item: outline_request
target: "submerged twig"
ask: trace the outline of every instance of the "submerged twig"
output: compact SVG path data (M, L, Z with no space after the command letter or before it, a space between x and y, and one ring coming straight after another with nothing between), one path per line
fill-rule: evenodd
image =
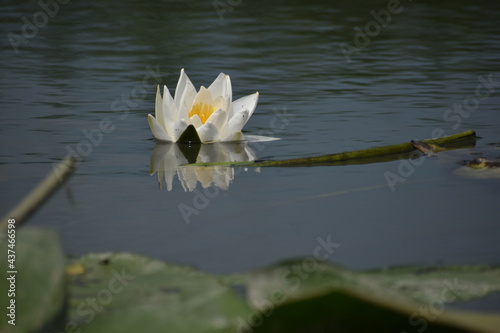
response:
M59 163L46 177L43 181L39 184L17 205L6 214L2 219L0 223L0 232L4 232L7 228L9 218L10 219L15 219L17 227L46 200L54 193L54 191L66 181L74 170L77 163L75 159L68 157Z

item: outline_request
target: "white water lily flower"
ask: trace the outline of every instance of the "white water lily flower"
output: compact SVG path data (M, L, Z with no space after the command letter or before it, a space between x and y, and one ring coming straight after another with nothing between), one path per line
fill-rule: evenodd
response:
M169 142L200 142L204 143L226 141L241 141L245 139L241 130L254 112L259 96L258 92L239 99L233 102L230 76L221 73L207 89L202 85L198 93L183 69L182 68L173 99L166 85L164 88L162 97L158 86L156 98L155 117L148 115L148 121L154 137L159 140Z

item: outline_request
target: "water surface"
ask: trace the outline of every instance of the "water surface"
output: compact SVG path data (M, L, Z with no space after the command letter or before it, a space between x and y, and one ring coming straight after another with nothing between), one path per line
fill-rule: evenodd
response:
M321 237L342 244L328 259L354 269L410 264L499 264L499 180L466 179L453 174L462 161L477 157L500 158L499 2L444 1L437 4L403 0L390 21L372 32L368 42L356 44L356 27L362 31L375 18L369 13L387 10L387 1L337 3L290 1L242 1L230 11L218 13L211 2L144 1L123 5L121 1L93 2L72 1L59 7L58 12L15 52L7 36L11 32L22 36L23 16L31 21L40 8L36 2L3 1L0 27L2 32L0 96L0 209L2 214L22 198L71 149L84 151L85 136L106 120L114 129L98 138L70 181L29 221L30 225L57 229L67 255L106 251L131 251L219 273L244 271L296 256L311 256ZM258 108L244 130L248 134L280 137L279 141L248 144L258 158L279 159L325 154L430 138L436 130L446 135L474 128L479 136L475 147L443 153L437 157L425 158L391 190L386 181L387 172L398 174L401 161L364 165L323 167L231 169L232 178L226 191L213 186L186 192L178 178L173 179L171 190L159 185L157 175L150 176L150 161L155 145L147 123L147 113L153 113L156 83L165 84L173 91L181 68L185 69L196 87L209 85L221 71L231 76L235 98L260 91ZM495 83L481 90L483 98L473 104L477 87L488 78ZM463 114L446 112L456 104L474 110ZM340 43L360 49L346 58ZM192 207L187 219L181 207Z

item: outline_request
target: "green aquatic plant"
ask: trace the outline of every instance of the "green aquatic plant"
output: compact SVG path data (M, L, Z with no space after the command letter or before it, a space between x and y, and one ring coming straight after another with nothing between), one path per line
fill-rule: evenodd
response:
M357 272L311 257L293 260L250 272L222 276L205 273L191 267L172 264L140 255L127 253L99 253L68 259L62 254L56 233L42 229L24 228L18 234L18 278L16 286L16 326L9 324L4 317L0 321L0 332L121 332L205 332L210 333L239 332L420 332L497 332L500 325L500 316L496 314L453 310L453 304L484 297L500 291L500 268L486 265L437 267L431 266L403 267ZM6 273L3 269L0 273L0 288L3 292L7 286ZM0 260L5 260L5 252L2 245Z

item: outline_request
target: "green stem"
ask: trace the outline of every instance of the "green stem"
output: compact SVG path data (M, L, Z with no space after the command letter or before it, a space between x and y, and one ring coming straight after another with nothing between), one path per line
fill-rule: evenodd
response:
M333 165L354 164L362 164L391 161L401 158L401 154L408 154L415 150L410 142L393 145L373 148L348 152L309 157L272 161L231 162L204 163L189 164L185 166L233 166L256 167L287 167ZM447 145L460 144L459 148L463 148L467 144L471 146L469 141L475 139L476 134L472 129L464 132L435 139L421 140L424 142L439 145Z

